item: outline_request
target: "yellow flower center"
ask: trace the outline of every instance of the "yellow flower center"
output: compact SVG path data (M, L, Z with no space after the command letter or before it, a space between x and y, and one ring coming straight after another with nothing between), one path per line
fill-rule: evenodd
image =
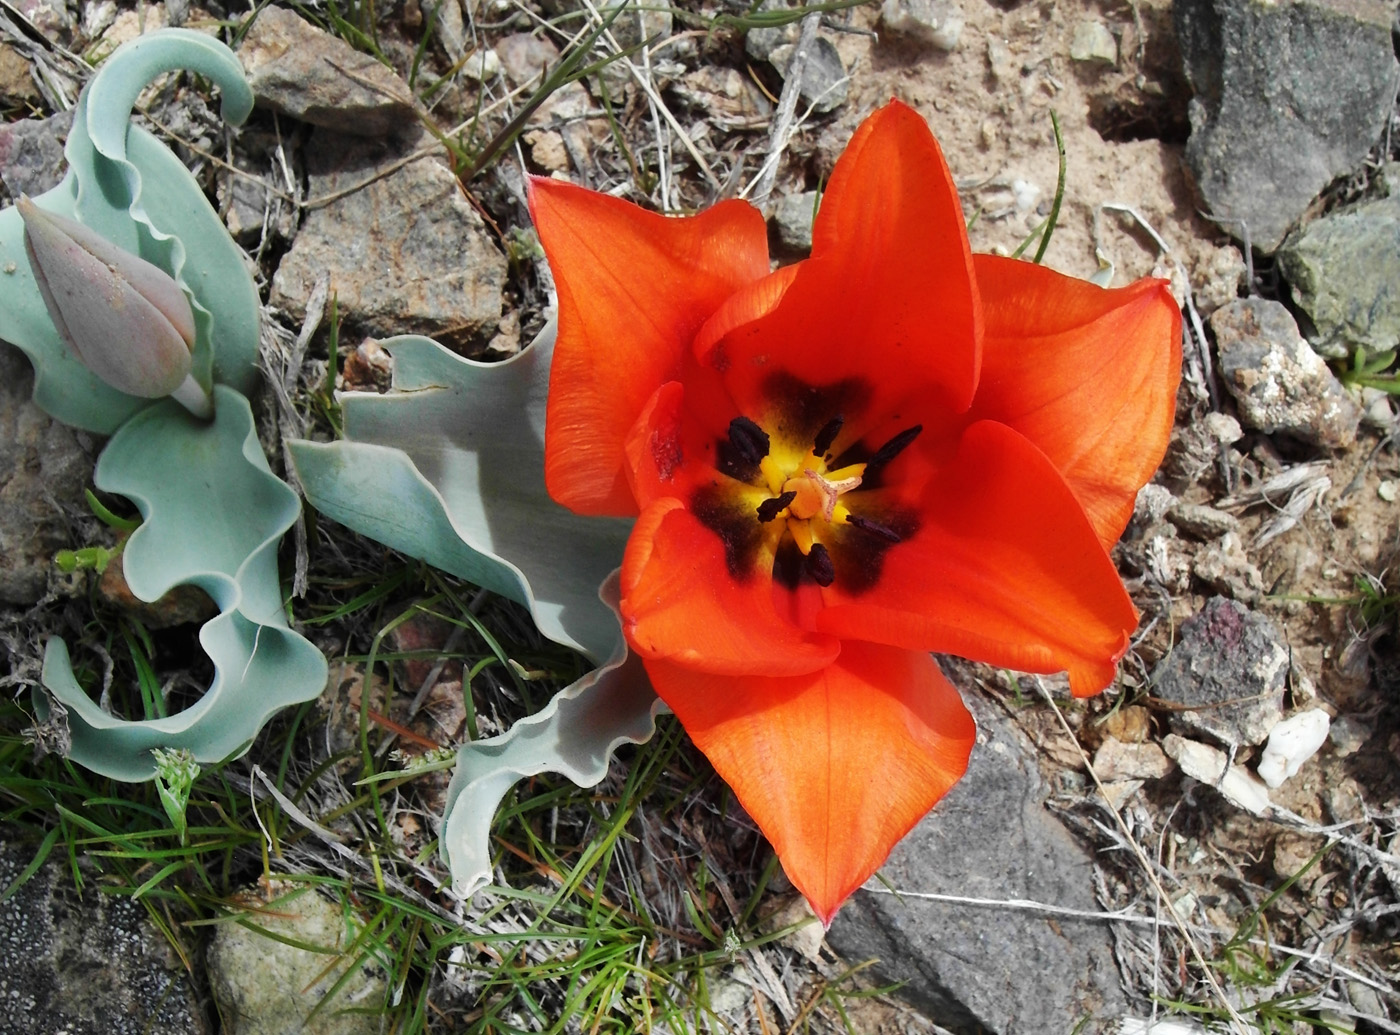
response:
M760 461L760 470L772 495L769 500L787 501L786 506L770 514L758 507L760 520L783 519L800 551L806 556L819 536L814 536L813 522L817 521L824 525L846 523L850 514L840 499L842 495L859 487L866 467L864 463L851 464L836 470L828 470L826 457L817 455L814 449L810 449L796 464L785 464L780 457L770 454Z

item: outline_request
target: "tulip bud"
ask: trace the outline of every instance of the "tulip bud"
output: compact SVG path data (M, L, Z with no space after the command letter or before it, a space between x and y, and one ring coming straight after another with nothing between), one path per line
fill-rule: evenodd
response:
M191 350L195 337L194 314L182 290L172 277L158 267L122 249L85 226L38 207L26 196L15 204L24 223L26 248L37 282L58 333L77 358L107 384L130 395L152 399L172 395L202 417L213 413L207 394L191 377Z

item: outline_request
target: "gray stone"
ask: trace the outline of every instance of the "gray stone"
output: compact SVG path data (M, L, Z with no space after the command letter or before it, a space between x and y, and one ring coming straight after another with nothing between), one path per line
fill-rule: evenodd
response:
M84 449L76 431L51 419L30 401L33 385L32 371L26 358L14 347L0 343L0 602L31 605L44 594L55 551L72 546L63 508L82 506L83 491L90 480L94 462Z
M0 125L0 180L13 199L25 194L36 196L50 190L61 181L65 169L64 144L72 123L72 111L58 114L46 119L28 119Z
M318 198L346 192L328 205L312 207L273 278L271 302L300 321L317 278L326 274L348 331L380 338L401 333L423 333L455 348L485 347L499 325L507 264L474 207L466 200L452 171L436 156L420 158L379 178L377 171L400 160L401 151L318 131L307 150L309 196L313 205Z
M1240 419L1245 425L1268 434L1283 432L1310 443L1335 448L1353 443L1360 418L1359 410L1319 355L1304 341L1292 316L1281 303L1258 298L1240 299L1221 307L1209 319L1216 337L1221 377L1239 407Z
M1174 713L1174 722L1186 729L1205 733L1230 746L1262 744L1283 715L1283 701L1290 665L1290 653L1286 642L1273 620L1229 599L1214 596L1199 613L1183 623L1178 644L1152 671L1153 696L1182 709Z
M217 926L206 955L210 985L224 1022L223 1035L379 1035L381 1027L375 1008L383 1003L386 987L383 972L369 961L356 964L358 954L335 955L349 949L358 932L349 915L305 885L273 885L274 898L269 902L261 888L244 893L259 907L247 917L249 923L279 938L321 947L324 951L315 953L234 922ZM307 1019L352 965L355 970L315 1016Z
M883 30L891 35L917 42L929 48L944 52L951 52L958 46L965 24L964 14L956 0L884 0L881 8L880 23Z
M955 1035L1002 1033L1060 1035L1073 1030L1086 1014L1104 1023L1127 1012L1108 935L1103 925L994 907L976 907L859 890L837 915L827 942L850 964L874 958L880 981L905 981L898 993ZM939 805L898 844L880 873L898 890L1000 899L1024 898L1095 912L1092 857L1042 806L1047 791L1038 774L1035 749L1008 718L973 695L968 702L980 727L968 772Z
M799 109L809 106L818 114L830 112L844 103L849 94L849 78L835 45L823 35L814 38L812 47L803 66L799 88ZM768 58L786 79L796 52L796 44L784 44L773 49Z
M1391 40L1391 5L1382 0L1177 0L1172 9L1193 97L1189 109L1191 132L1185 158L1208 210L1226 231L1243 241L1242 219L1247 224L1251 244L1271 254L1318 194L1332 180L1355 169L1379 137L1393 106L1396 60Z
M258 104L312 124L354 135L383 136L418 125L411 90L395 73L368 55L355 51L347 43L313 26L288 9L271 5L262 7L238 52Z
M1307 313L1315 329L1314 343L1323 354L1349 354L1359 345L1372 352L1391 350L1400 345L1400 194L1338 210L1310 224L1278 252L1279 265L1299 306Z
M202 1035L208 1031L189 978L141 906L128 898L101 894L91 879L81 897L72 886L71 877L55 862L45 864L0 907L0 1001L4 1004L0 1030L12 1033L63 1033L67 1035ZM34 857L34 845L0 839L0 887L7 887Z
M809 253L812 246L812 228L819 194L814 191L785 195L777 204L772 221L779 249L795 255Z

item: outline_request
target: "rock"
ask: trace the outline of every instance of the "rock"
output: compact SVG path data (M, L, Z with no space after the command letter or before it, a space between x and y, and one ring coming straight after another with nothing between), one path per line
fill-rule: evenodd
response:
M1197 266L1196 275L1193 279L1194 301L1200 315L1207 317L1220 307L1236 299L1247 272L1247 268L1240 250L1231 244L1216 247L1202 241L1202 257Z
M242 245L255 246L268 236L288 242L296 233L297 209L287 197L294 194L303 172L300 150L279 134L256 127L244 127L238 134L232 153L234 169L247 175L231 174L219 180L220 207L229 231ZM288 171L295 182L288 183Z
M90 40L98 38L111 26L118 14L118 10L115 0L89 0L83 7L83 12L79 31L82 36Z
M937 51L950 52L956 48L965 26L965 15L956 0L884 0L880 14L880 24L886 33L911 40Z
M55 551L73 546L63 508L83 508L83 492L90 480L94 462L74 430L49 418L30 401L33 384L32 369L22 352L0 342L0 601L16 604L33 604L45 593Z
M67 46L71 43L74 21L64 0L18 0L16 5L25 18L37 29L46 40Z
M1244 433L1238 421L1227 413L1209 412L1200 420L1194 420L1177 429L1168 448L1162 471L1172 484L1182 489L1197 482L1209 470L1218 464L1223 453L1228 453L1231 445L1241 439Z
M13 107L36 106L42 101L42 97L34 81L30 63L14 48L6 44L0 44L0 100L6 108Z
M490 81L500 74L502 66L500 58L495 50L487 48L473 53L465 59L461 69L463 75L475 81L484 83Z
M974 1032L1061 1035L1087 1014L1102 1018L1124 1014L1127 1008L1112 961L1112 944L1104 926L1071 918L858 891L836 916L827 941L846 961L880 960L873 968L881 981L904 981L897 993L957 1035ZM968 772L944 800L897 845L880 872L898 890L996 899L1024 898L1095 912L1092 858L1042 806L1047 790L1039 778L1034 749L1006 716L974 697L968 701L980 727ZM1021 964L1054 959L1054 966Z
M819 196L815 190L786 195L778 202L771 221L780 250L796 255L803 255L810 253L812 245L812 227Z
M750 121L769 115L772 105L757 88L751 79L741 74L735 69L711 65L702 66L686 73L671 87L685 104L701 113L717 125L724 125L726 120Z
M1213 540L1229 532L1238 531L1239 521L1232 515L1209 506L1177 501L1166 513L1166 519L1183 533L1201 541Z
M1177 645L1155 668L1151 677L1157 698L1169 705L1185 706L1173 719L1187 729L1206 733L1226 744L1238 746L1262 743L1280 719L1290 663L1289 649L1272 620L1234 601L1217 596L1209 600L1201 612L1184 622Z
M28 119L0 125L0 180L13 199L25 194L36 196L50 190L62 180L66 165L63 149L72 121L73 113L69 111L44 119Z
M381 1022L374 1005L382 1003L386 988L382 971L368 962L361 963L313 1019L308 1016L346 972L349 962L363 958L358 951L337 958L336 951L349 949L357 933L347 913L304 885L281 884L273 886L274 901L266 901L261 890L248 892L250 922L279 938L319 946L324 950L316 953L232 922L217 925L207 952L209 982L228 1035L379 1035Z
M548 39L525 32L506 36L496 41L495 50L506 78L513 84L519 85L538 80L560 57L559 49Z
M1220 539L1195 555L1191 563L1192 575L1215 592L1246 603L1254 603L1264 590L1262 574L1252 560L1238 532L1226 532Z
M203 623L219 614L219 608L204 590L193 584L178 585L154 602L144 602L133 594L125 578L121 552L113 556L97 580L97 593L106 602L125 611L140 622L145 628L153 630L165 629L184 624Z
M1314 708L1294 715L1278 723L1272 731L1256 768L1257 773L1267 786L1275 789L1298 772L1302 765L1316 753L1327 740L1331 719L1326 711Z
M469 41L460 0L440 0L430 8L435 12L432 27L434 35L454 66L466 56Z
M1290 239L1278 253L1278 264L1289 283L1294 300L1306 312L1314 327L1313 343L1324 355L1348 355L1360 345L1372 353L1394 349L1400 342L1400 194L1338 210L1308 225L1299 235Z
M1093 767L1101 781L1110 782L1129 780L1159 779L1170 774L1174 766L1159 746L1153 742L1126 743L1110 736L1105 739L1093 757Z
M750 28L745 35L745 51L748 56L758 61L772 61L773 51L779 47L796 43L800 31L798 21L794 20L779 26ZM781 0L763 0L757 10L761 13L788 10L790 5Z
M1177 0L1172 9L1193 97L1189 110L1191 129L1185 158L1210 215L1234 238L1244 240L1243 220L1251 243L1265 253L1273 252L1323 188L1334 179L1355 169L1381 134L1393 106L1396 60L1391 40L1391 5L1382 0L1287 0L1265 3L1252 0Z
M1151 736L1151 717L1148 709L1140 705L1127 705L1111 711L1102 724L1104 734L1128 745L1142 744Z
M1098 63L1116 66L1118 59L1118 43L1109 28L1103 22L1096 19L1086 19L1077 23L1074 29L1070 44L1069 54L1072 60L1083 63Z
M1210 324L1216 336L1221 378L1237 403L1243 423L1267 434L1282 432L1314 444L1336 449L1353 443L1361 414L1325 363L1300 335L1295 320L1280 302L1251 297L1227 304L1211 315Z
M310 201L356 187L328 204L311 208L273 278L271 302L300 322L317 278L329 274L329 290L338 300L339 311L351 333L383 337L401 333L425 333L454 348L479 348L488 344L500 321L507 263L450 170L435 156L421 158L378 178L375 170L400 160L399 150L319 132L308 147L307 169Z
M347 43L311 25L288 8L266 5L260 10L238 53L259 104L309 123L348 134L379 137L418 125L412 94L405 83L380 62L351 48Z
M1394 427L1396 414L1391 404L1392 395L1381 389L1364 385L1357 394L1357 400L1362 412L1362 423L1373 430L1388 432Z
M797 928L781 939L782 943L793 949L810 962L820 962L825 933L810 905L801 895L792 895L778 901L776 906L761 916L759 927L766 933L773 933L789 927Z
M1348 757L1360 751L1375 731L1371 726L1352 715L1340 715L1331 725L1330 733L1331 749L1339 757Z
M1133 521L1145 526L1153 524L1164 517L1179 501L1167 487L1153 483L1149 483L1140 489L1135 499Z
M1223 751L1202 743L1185 739L1175 734L1168 734L1163 743L1164 752L1179 764L1185 774L1216 789L1232 803L1256 816L1263 816L1271 807L1268 790L1260 780L1240 765L1227 766L1228 759Z
M1285 831L1276 837L1273 847L1271 863L1274 874L1281 880L1287 880L1298 876L1325 842L1316 837ZM1315 878L1319 875L1315 867L1311 874Z
M206 1035L209 1030L198 1007L198 998L189 978L141 906L127 897L102 894L90 879L85 896L75 892L70 877L57 862L46 863L0 907L0 999L5 1005L0 1030L16 1033L64 1033L68 1035ZM0 887L8 887L34 857L34 845L0 839Z
M849 78L835 45L824 36L817 34L803 67L799 93L799 111L809 106L818 114L830 112L844 103L849 94ZM768 59L786 80L796 50L796 44L784 44L772 49Z

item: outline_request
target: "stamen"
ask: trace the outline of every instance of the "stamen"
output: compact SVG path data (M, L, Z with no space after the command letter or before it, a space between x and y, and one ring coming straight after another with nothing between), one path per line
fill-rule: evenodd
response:
M853 515L847 518L847 523L863 531L883 539L892 544L900 543L903 539L896 531L884 525L864 517Z
M844 418L838 414L825 424L817 434L813 446L813 452L816 457L821 458L828 452L844 424Z
M885 443L876 452L867 462L867 469L877 469L889 463L919 436L922 431L922 425L916 425L899 433Z
M768 434L754 421L744 416L739 416L731 420L728 430L729 441L742 459L747 463L756 465L769 453L770 441Z
M826 547L820 543L814 543L806 558L806 567L813 580L823 587L829 586L834 582L835 576L834 564Z
M765 523L772 521L797 498L796 491L787 491L778 496L764 500L756 509L759 521Z

